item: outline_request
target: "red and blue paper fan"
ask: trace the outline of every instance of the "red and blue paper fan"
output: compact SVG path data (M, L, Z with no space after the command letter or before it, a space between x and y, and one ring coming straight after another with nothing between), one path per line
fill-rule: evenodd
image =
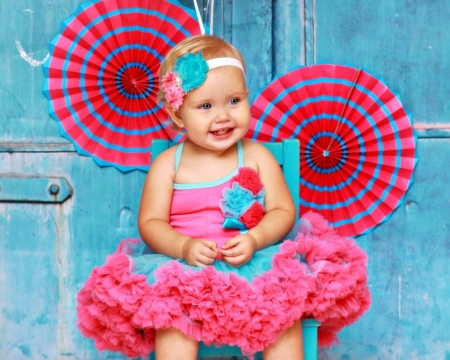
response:
M353 236L366 233L389 218L394 210L402 203L406 192L413 180L413 173L416 162L416 141L409 116L404 109L399 98L386 85L363 70L337 65L315 65L298 68L289 73L277 78L260 93L251 108L252 120L248 137L259 141L278 141L285 138L298 138L300 142L300 213L312 210L321 214L332 223L342 236Z
M100 166L111 165L123 171L136 169L147 170L150 164L151 140L157 138L179 140L181 136L169 127L168 115L157 99L158 85L158 71L161 62L169 50L185 38L200 33L199 25L193 12L174 1L124 0L102 0L81 5L75 14L63 23L60 33L51 43L50 57L43 68L47 77L43 91L50 101L49 113L59 124L61 135L73 143L80 154L91 156Z

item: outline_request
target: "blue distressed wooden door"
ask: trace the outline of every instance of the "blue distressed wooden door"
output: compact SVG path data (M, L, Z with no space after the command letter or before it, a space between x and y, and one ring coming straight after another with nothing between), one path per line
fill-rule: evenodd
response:
M388 221L357 240L370 256L369 271L373 302L370 312L354 325L342 331L339 346L321 351L319 359L450 359L450 345L447 328L450 291L446 278L450 253L449 192L447 185L450 154L449 132L450 104L448 100L450 36L444 29L450 14L450 7L445 0L422 1L414 0L343 0L338 2L330 0L215 0L214 33L225 38L241 49L246 59L251 100L278 74L283 74L299 64L336 63L366 68L372 75L383 78L389 87L400 94L404 105L411 113L417 134L419 159L414 182L403 204ZM92 269L103 263L122 238L138 236L136 224L139 199L145 173L137 170L124 174L113 168L99 168L91 158L78 155L71 144L60 137L56 122L48 116L47 101L41 91L45 80L41 65L48 55L49 43L57 34L62 21L72 15L83 0L17 0L0 4L0 358L10 360L33 359L119 359L124 357L110 353L98 353L91 341L82 337L75 325L75 296ZM183 5L193 7L191 0L182 0Z

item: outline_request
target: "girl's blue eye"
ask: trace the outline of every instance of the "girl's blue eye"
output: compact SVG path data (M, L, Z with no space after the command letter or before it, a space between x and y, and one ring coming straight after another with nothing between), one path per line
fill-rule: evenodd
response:
M233 99L232 99L229 101L230 105L236 105L239 101L239 99L235 98Z
M206 110L211 109L211 105L208 103L201 105L201 108Z

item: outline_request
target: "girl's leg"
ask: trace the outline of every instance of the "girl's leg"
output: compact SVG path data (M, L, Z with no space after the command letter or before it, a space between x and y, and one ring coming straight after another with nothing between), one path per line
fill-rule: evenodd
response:
M303 349L303 344L302 329L300 321L296 321L293 326L287 329L275 343L269 346L263 350L263 360L304 360Z
M178 330L174 328L163 330L157 330L155 338L155 352L156 360L177 360L181 359L192 360L196 360L198 351L198 343L197 341L186 336Z

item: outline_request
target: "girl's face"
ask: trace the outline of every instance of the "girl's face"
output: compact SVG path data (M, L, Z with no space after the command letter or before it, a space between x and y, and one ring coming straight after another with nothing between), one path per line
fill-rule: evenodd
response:
M250 120L250 110L248 100L248 91L243 73L239 68L232 66L223 66L208 71L206 80L203 85L185 95L183 103L179 110L171 113L174 122L181 128L185 129L187 138L198 146L209 150L218 151L226 150L243 137L249 128Z

